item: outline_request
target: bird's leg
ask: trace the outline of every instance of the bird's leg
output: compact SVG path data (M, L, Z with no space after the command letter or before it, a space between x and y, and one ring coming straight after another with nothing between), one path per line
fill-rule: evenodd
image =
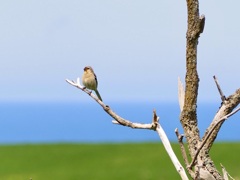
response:
M88 94L91 95L92 91L88 91Z
M87 92L90 96L92 92L92 91L88 90ZM84 90L88 88L84 87L83 87Z

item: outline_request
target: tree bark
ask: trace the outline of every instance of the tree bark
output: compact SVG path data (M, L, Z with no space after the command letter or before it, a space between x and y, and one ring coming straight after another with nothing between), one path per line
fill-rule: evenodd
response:
M182 84L179 78L179 101L181 112L180 121L184 130L184 134L186 138L189 152L191 159L191 163L189 163L186 151L182 141L183 137L176 129L176 132L181 148L185 164L189 173L193 179L202 179L213 180L217 179L219 180L224 179L219 173L210 157L209 152L224 121L233 114L240 110L240 108L234 110L240 102L240 88L232 95L226 98L221 90L221 89L215 78L216 83L222 100L222 103L220 108L209 127L206 131L202 139L200 138L198 126L197 113L197 100L199 83L199 79L197 69L197 52L198 40L201 33L203 33L205 22L205 16L203 15L199 16L199 4L198 0L187 0L188 26L186 36L186 67L185 88L185 92ZM80 81L78 77L77 82L65 80L70 84L80 89L86 93L102 106L104 111L110 115L114 119L113 123L133 128L153 130L157 132L164 145L164 146L170 157L175 167L182 179L188 179L184 169L181 165L170 146L168 139L160 125L159 118L156 114L156 111L153 112L153 118L152 123L146 124L134 123L123 118L116 114L110 107L106 105L84 87L80 85Z
M204 28L205 18L204 16L199 17L199 5L198 0L187 0L188 24L187 32L186 37L186 61L185 94L183 110L181 113L180 120L184 130L186 139L187 140L188 148L191 158L194 159L197 150L200 145L201 141L200 139L198 125L196 109L197 109L197 100L199 83L199 79L197 71L197 50L198 40ZM204 157L202 156L198 156L196 162L193 162L194 172L195 170L195 177L193 178L200 179L222 179L220 174L215 167L212 160L211 160L208 152L206 152ZM193 168L189 169L190 172Z
M199 140L200 142L199 131L197 124L197 116L196 112L197 104L197 100L199 81L197 70L197 48L199 33L199 17L198 0L187 0L188 16L188 28L187 32L186 57L186 74L185 83L186 85L185 90L185 94L183 110L181 114L180 120L183 127L188 144L188 148L191 156L193 158L198 145Z

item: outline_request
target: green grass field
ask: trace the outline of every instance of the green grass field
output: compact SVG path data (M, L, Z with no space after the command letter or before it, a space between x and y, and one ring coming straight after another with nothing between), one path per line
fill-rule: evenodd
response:
M162 143L143 143L129 144L58 144L36 145L5 145L0 146L0 180L31 180L56 180L97 180L106 179L123 180L121 179L142 180L159 179L163 180L176 179L180 179L180 178L163 147ZM211 155L217 167L220 171L220 163L222 163L233 177L240 180L240 143L218 143L213 146ZM173 147L182 163L178 144L173 144Z

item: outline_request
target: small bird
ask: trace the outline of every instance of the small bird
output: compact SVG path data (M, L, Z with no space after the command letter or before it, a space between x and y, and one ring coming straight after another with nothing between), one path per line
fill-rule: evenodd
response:
M84 72L82 78L82 82L85 87L91 90L94 90L99 99L102 101L102 99L97 89L98 84L97 77L94 72L91 66L87 66L84 68Z

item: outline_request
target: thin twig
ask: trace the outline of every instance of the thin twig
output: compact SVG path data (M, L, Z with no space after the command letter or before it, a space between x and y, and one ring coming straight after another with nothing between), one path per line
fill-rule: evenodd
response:
M214 130L218 125L220 123L223 121L227 120L228 118L236 113L240 110L240 107L238 108L227 115L222 117L223 118L219 119L218 123L217 121L216 123L208 133L205 138L203 142L201 144L197 150L197 151L193 159L192 160L192 161L189 166L189 169L193 169L192 168L196 160L199 153L207 141L210 136Z
M220 95L221 97L222 102L223 102L227 99L226 98L222 91L217 79L215 75L213 77L217 87Z
M154 108L153 112L153 116L152 123L155 124L156 128L157 127L159 120L159 118L156 113L156 110Z
M175 130L176 137L177 136L181 151L184 161L187 167L189 164L189 163L186 152L183 142L183 135L179 134L179 132L177 128Z
M220 162L220 164L222 168L224 180L228 180L228 178L229 176L232 180L236 180L231 176L230 175L222 164Z
M176 137L177 136L181 151L184 162L187 168L189 165L189 163L186 151L184 146L183 139L184 136L183 135L179 133L179 132L177 127L175 130ZM192 178L196 177L195 176L194 173L190 168L188 171Z

